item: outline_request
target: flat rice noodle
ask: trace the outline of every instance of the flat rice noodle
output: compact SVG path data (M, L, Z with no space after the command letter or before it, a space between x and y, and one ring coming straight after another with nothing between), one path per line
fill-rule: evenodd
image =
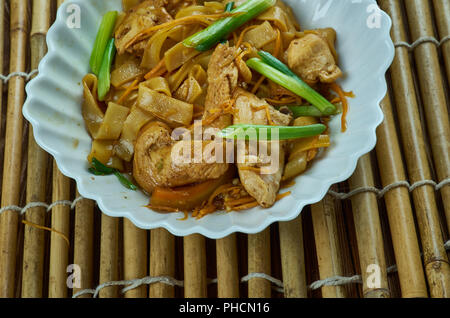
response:
M167 70L171 72L178 68L184 64L188 61L202 53L194 48L187 47L181 42L165 52L164 57Z
M245 33L243 40L244 42L248 42L258 49L262 48L265 45L275 40L277 36L277 32L276 32L268 21L265 22L256 27L257 28L252 29Z
M193 105L165 95L152 90L141 84L139 87L139 95L137 103L138 107L148 112L166 122L172 127L187 126L191 123L193 114Z
M145 69L141 68L135 59L131 59L128 63L123 64L119 67L115 69L111 72L111 84L117 88L130 81L138 77L142 76L146 73Z
M96 136L96 140L114 140L119 138L122 130L123 124L129 113L129 108L122 106L112 102L110 102L107 109L102 123L98 132Z
M169 76L168 79L169 85L172 91L172 92L176 90L188 76L191 71L198 63L203 69L207 69L209 61L212 55L212 51L209 51L202 53L198 56L184 64L177 72ZM204 65L206 61L206 66Z
M95 138L99 130L103 120L104 114L100 108L98 104L97 97L97 77L92 74L88 74L82 79L83 89L82 114L87 130L93 139Z
M143 110L135 105L132 108L130 113L125 121L123 125L122 132L120 138L114 147L114 153L119 157L125 161L130 162L134 153L134 147L139 133L142 127L156 118L149 113Z
M199 64L197 64L193 66L189 72L189 76L193 77L200 85L200 86L204 87L205 84L207 84L207 74L203 67Z
M126 52L122 54L116 54L116 55L114 59L114 69L118 68L124 64L130 63L131 59L132 61L133 59L138 66L140 62L138 57Z
M142 83L142 84L150 89L166 95L170 97L172 97L172 95L167 79L163 77L154 77Z
M191 76L190 75L176 91L175 90L174 96L175 98L186 102L192 104L202 95L203 91L202 87L201 86L195 78Z
M92 158L96 158L98 160L102 163L106 165L109 161L113 154L113 148L114 140L93 140L90 154L88 156L88 161L92 163Z
M285 12L287 25L288 27L288 31L291 32L299 31L300 30L300 26L295 16L291 7L287 5L281 0L277 0L275 7L276 6L280 8Z
M158 31L148 40L144 53L140 66L143 68L152 69L157 66L161 59L164 54L162 54L170 48L165 45L167 41L172 35L175 37L179 37L179 34L183 34L183 30L182 26L177 26L173 28L169 27ZM162 50L166 46L167 50ZM174 43L173 39L170 43Z
M283 32L294 31L296 31L290 28L290 23L286 20L288 20L286 13L286 12L279 7L275 6L270 8L256 18L259 20L267 21L271 22Z
M176 14L175 19L177 19L189 16L198 15L206 15L220 13L224 12L225 6L223 3L217 2L205 2L204 5L196 5L187 7L182 9Z

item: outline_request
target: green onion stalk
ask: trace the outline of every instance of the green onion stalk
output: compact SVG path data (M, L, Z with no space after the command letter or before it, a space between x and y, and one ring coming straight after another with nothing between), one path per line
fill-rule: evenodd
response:
M258 58L252 58L247 61L247 65L254 70L268 78L274 82L303 98L319 109L323 113L331 113L336 112L336 107L321 95L304 82L279 60L272 56L269 61L266 57L264 61Z
M118 13L117 11L111 11L106 13L103 17L97 34L92 53L90 59L90 66L93 73L98 76L99 74L104 55L107 45L111 38L114 30Z
M95 175L100 176L112 175L114 174L118 179L122 185L131 190L137 190L137 187L121 173L116 169L114 168L108 167L106 166L97 159L96 158L92 158L91 165L93 166L89 168L89 172L90 172Z
M199 51L206 51L210 49L215 45L224 39L228 38L230 34L241 26L259 15L276 4L276 0L249 0L231 11L232 16L219 20L209 26L205 29L189 37L182 42L187 47L194 48Z
M111 67L115 56L116 50L115 46L114 39L110 39L105 50L104 55L100 69L98 77L98 99L103 102L105 98L110 89L111 71Z
M307 116L308 117L325 117L332 116L336 115L340 113L339 105L335 105L336 109L337 110L324 113L322 113L319 109L314 106L294 106L292 105L288 106L284 106L291 110L294 117L295 118Z
M238 124L227 127L219 132L218 136L225 139L249 140L256 138L259 140L289 140L317 136L323 133L327 129L325 125L321 124L317 124L306 126L278 126L260 125Z

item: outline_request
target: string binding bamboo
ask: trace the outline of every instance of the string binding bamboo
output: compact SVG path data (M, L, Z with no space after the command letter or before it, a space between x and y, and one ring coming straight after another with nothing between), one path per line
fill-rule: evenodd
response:
M439 41L439 40L434 37L430 36L426 36L418 38L418 39L411 44L408 43L403 41L400 41L395 44L395 47L404 47L408 48L409 51L413 51L415 48L424 43L433 43L437 46L440 47L449 40L450 40L450 35L447 35Z
M1 74L0 75L0 80L2 80L4 84L7 84L10 79L17 76L22 77L24 78L27 83L32 77L38 73L38 70L36 69L28 73L24 72L13 72L6 76Z
M340 193L331 190L327 193L339 200L346 200L356 195L367 192L372 192L376 194L378 198L382 198L387 192L399 187L405 187L409 189L409 193L422 186L429 185L434 187L437 192L445 186L450 185L450 177L438 183L432 180L425 180L417 182L411 185L406 181L402 181L391 184L381 189L373 187L359 187L347 193L344 192ZM56 201L50 204L47 204L43 202L31 202L26 205L27 206L21 207L14 205L6 206L0 209L0 214L6 211L12 210L24 214L28 209L36 207L43 207L47 209L47 212L51 211L55 206L60 205L70 206L71 209L74 209L77 203L86 198L80 196L73 200L74 201L64 200Z
M42 207L46 208L47 212L49 212L56 206L61 205L66 206L70 206L71 210L75 209L76 204L80 201L85 199L84 197L80 196L78 197L72 201L68 200L62 200L56 201L50 204L47 204L43 202L31 202L26 205L27 206L21 207L14 205L6 206L0 209L0 214L6 211L10 211L10 210L19 212L20 214L24 214L29 209L37 207Z
M184 282L168 276L162 276L154 277L148 276L139 279L115 281L106 282L97 286L95 289L85 289L78 292L72 296L73 299L85 294L92 294L94 298L97 297L101 289L112 286L128 286L120 290L122 294L130 290L144 285L148 285L156 283L161 283L173 286L184 287ZM312 290L316 290L326 286L340 286L350 284L362 284L362 275L354 275L349 277L335 276L315 281L307 287ZM273 284L273 288L278 292L283 293L284 285L282 281L267 274L254 272L255 273L250 273L240 279L240 283L245 283L254 278L262 278L267 280ZM397 265L393 265L387 268L387 273L390 274L397 272ZM444 247L448 251L450 251L450 240L445 243ZM207 284L212 284L217 283L217 279L209 279Z

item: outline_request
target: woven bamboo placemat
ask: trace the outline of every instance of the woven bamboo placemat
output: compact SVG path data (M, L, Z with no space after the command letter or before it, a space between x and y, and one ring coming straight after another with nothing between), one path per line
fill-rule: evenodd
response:
M393 19L392 37L396 45L396 58L387 76L389 92L382 104L386 119L378 130L378 144L373 152L361 158L354 174L348 181L335 185L321 202L305 208L300 217L291 222L275 224L261 233L252 235L236 234L217 241L194 235L182 238L173 236L163 229L147 231L136 228L126 219L113 218L103 215L92 201L80 197L73 181L62 175L50 156L37 146L32 135L32 129L21 114L26 82L35 75L37 66L46 51L45 36L60 1L40 0L0 0L0 69L4 75L0 76L1 133L0 156L4 160L1 166L0 253L0 297L322 297L450 297L449 235L450 223L450 139L448 90L450 77L450 0L378 0L379 4Z

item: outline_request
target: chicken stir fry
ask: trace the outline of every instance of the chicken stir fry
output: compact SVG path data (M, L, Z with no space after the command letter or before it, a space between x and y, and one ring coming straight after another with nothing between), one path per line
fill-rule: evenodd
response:
M150 196L149 208L163 212L191 212L193 217L200 218L219 210L238 211L256 207L269 208L291 193L284 190L312 164L318 153L331 145L328 124L332 117L341 113L344 124L350 94L343 91L336 82L344 74L339 67L335 44L337 36L333 29L301 30L290 8L280 0L205 1L195 0L123 0L124 13L110 12L103 17L90 62L91 72L83 79L84 95L82 110L87 129L93 140L91 152L88 157L91 172L97 175L115 174L122 184L132 190L140 189Z

